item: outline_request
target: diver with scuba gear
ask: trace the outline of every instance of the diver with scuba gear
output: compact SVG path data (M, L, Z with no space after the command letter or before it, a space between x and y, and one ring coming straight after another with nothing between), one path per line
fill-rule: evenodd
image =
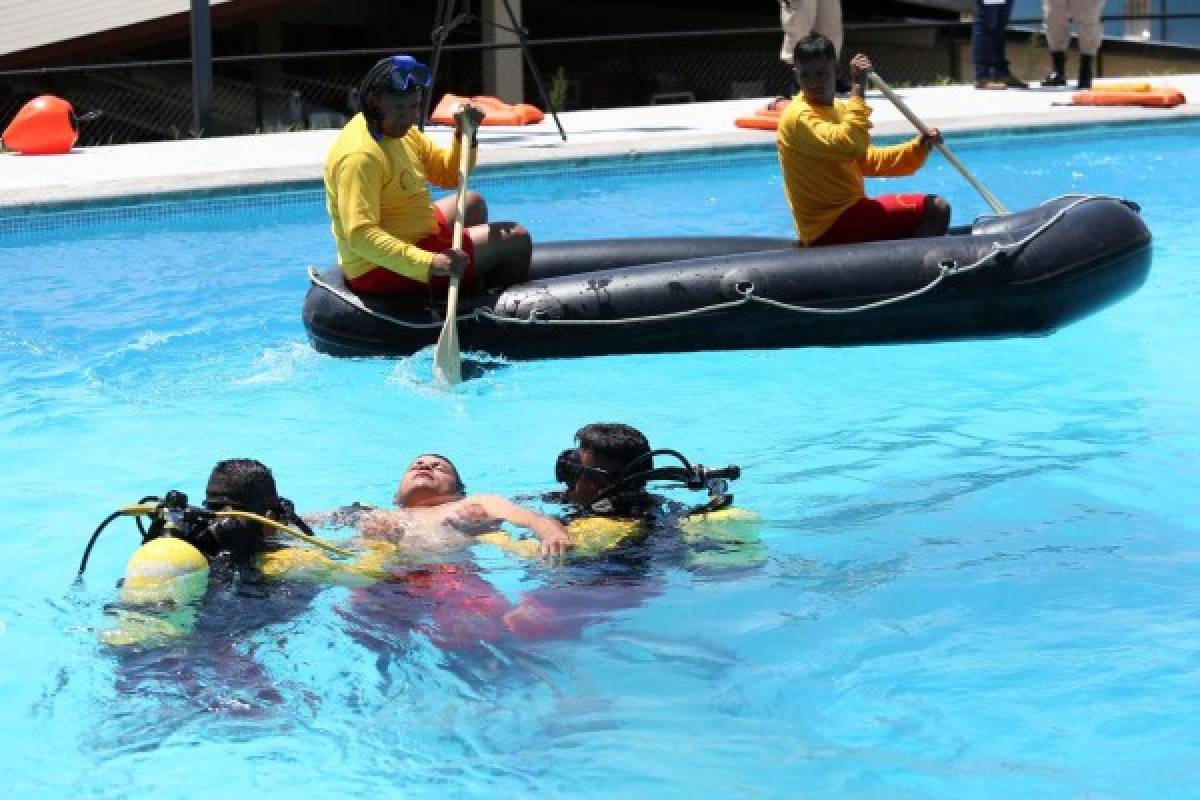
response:
M213 594L220 588L235 597L266 598L265 582L293 577L292 564L305 562L293 554L313 551L286 545L281 533L343 559L360 555L318 539L287 499L279 495L271 469L254 459L233 459L219 462L209 475L203 507L190 506L186 494L173 489L161 498L150 497L114 512L95 530L85 549L76 580L81 580L98 537L119 516L135 516L142 542L129 560L120 586L120 600L105 610L119 619L116 627L100 634L103 641L115 645L146 645L189 634L197 626L199 605L209 605ZM368 553L352 563L343 563L346 570L360 568L376 554Z
M202 507L191 506L183 492L174 491L113 512L96 530L86 548L79 572L81 578L100 533L118 516L136 516L143 541L128 563L119 601L107 609L120 623L100 634L111 645L154 645L191 635L199 628L249 630L304 610L315 593L277 584L326 584L369 590L370 605L393 603L401 613L400 594L434 617L433 641L458 648L480 630L474 626L481 620L499 637L542 638L573 628L549 599L582 608L580 620L609 603L592 588L585 598L556 590L534 593L513 605L463 561L466 546L487 543L528 559L564 554L582 566L588 557L622 553L629 567L672 551L688 565L747 567L761 562L756 515L732 507L727 482L740 477L739 467L707 468L670 449L652 449L644 434L628 425L605 423L584 426L576 433L576 446L559 455L554 472L566 488L557 498L572 507L565 524L491 495L468 495L456 467L442 455L420 455L407 469L396 492L397 510L355 506L348 514L363 537L348 549L318 539L290 502L279 495L271 471L259 462L243 458L218 463L211 474ZM708 491L707 501L691 508L650 491L653 484ZM498 527L505 522L526 528L534 537L517 539ZM649 549L639 547L652 531L672 531ZM625 607L638 592L621 592L610 607ZM274 600L291 596L290 612L274 608ZM442 542L439 532L455 533L458 544ZM303 541L305 546L290 546L284 535ZM655 465L655 459L674 459L674 466ZM247 605L244 598L267 600L272 602ZM213 612L227 602L228 613Z
M758 518L753 512L733 507L728 482L741 477L738 465L714 468L690 462L682 453L671 449L652 449L646 436L640 430L622 423L593 423L580 428L575 435L575 447L560 452L555 464L555 479L566 488L543 496L543 501L562 504L567 507L566 528L572 544L568 557L575 560L619 552L627 556L654 531L669 531L682 535L667 537L687 546L686 561L714 561L712 551L759 555ZM532 542L500 532L478 535L476 540L531 559L536 553ZM681 488L708 493L704 503L688 506L651 491L651 483L657 488ZM655 458L675 460L674 466L655 466ZM694 558L701 548L711 554L700 559Z
M708 489L709 501L703 508L712 511L732 504L727 481L740 478L740 468L736 466L714 469L692 464L678 451L667 449L652 450L644 434L631 426L620 423L594 423L582 427L575 435L576 447L565 450L557 457L555 468L555 479L567 487L559 497L580 510L581 514L619 517L644 516L656 502L646 488L649 481L674 481L692 490ZM655 468L653 462L654 456L669 456L677 460L681 466Z

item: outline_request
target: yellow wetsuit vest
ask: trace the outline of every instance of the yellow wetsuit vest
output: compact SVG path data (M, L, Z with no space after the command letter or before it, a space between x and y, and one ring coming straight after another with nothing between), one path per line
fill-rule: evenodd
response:
M438 230L429 184L452 189L458 186L460 140L456 136L449 151L436 145L414 126L401 138L384 137L376 141L361 113L351 119L335 140L327 156L324 172L327 211L331 217L339 264L348 278L357 278L379 265L407 278L427 283L434 254L413 244Z
M928 152L920 143L919 137L904 143L887 147L875 147L870 144L870 108L863 99L853 97L846 101L836 100L832 106L814 105L798 94L781 115L778 127L777 148L787 196L800 242L808 245L825 233L844 212L865 196L864 177L901 176L912 174L925 163Z

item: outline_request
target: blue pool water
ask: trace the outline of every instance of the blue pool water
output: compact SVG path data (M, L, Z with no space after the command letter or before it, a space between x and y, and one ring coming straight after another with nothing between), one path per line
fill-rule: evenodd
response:
M1139 201L1156 240L1149 282L1124 301L1049 337L904 346L623 357L510 364L450 394L431 388L429 354L398 361L329 359L308 348L299 317L307 264L327 265L333 254L319 195L313 191L64 218L31 231L0 219L0 458L1 462L0 739L10 797L228 797L231 787L286 797L796 797L1154 797L1191 795L1199 764L1200 610L1198 360L1200 125L1181 125L1006 135L953 142L961 158L1013 209L1068 192L1120 193ZM346 589L325 590L291 616L211 645L247 669L244 682L164 654L132 670L96 644L93 632L137 537L128 521L101 537L83 588L70 588L86 536L111 509L177 487L199 499L209 467L220 458L251 455L272 465L283 492L308 511L357 500L385 503L406 460L430 449L455 457L473 490L526 496L552 488L553 458L583 422L621 419L701 462L742 464L737 503L761 512L766 560L744 569L717 569L667 557L644 564L626 602L568 641L507 643L477 661L447 657L420 636L394 635L400 648L384 659L354 636ZM480 175L495 216L522 219L539 239L683 233L788 235L790 226L772 153L582 165L555 175ZM578 574L532 566L478 547L481 573L512 598ZM963 223L986 207L940 159L916 178L874 184L874 191L925 188L946 195Z

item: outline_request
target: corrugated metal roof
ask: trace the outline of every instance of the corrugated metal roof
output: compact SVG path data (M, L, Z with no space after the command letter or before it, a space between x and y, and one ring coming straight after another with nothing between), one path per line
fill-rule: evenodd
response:
M0 0L0 56L31 49L190 11L191 0L45 0L39 3L28 0ZM220 5L231 0L210 0L210 6Z

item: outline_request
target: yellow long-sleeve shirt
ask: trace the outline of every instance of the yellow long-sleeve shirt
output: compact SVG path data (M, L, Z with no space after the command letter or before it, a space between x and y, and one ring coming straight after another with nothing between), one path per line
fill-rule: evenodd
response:
M357 278L378 265L410 279L427 282L434 254L413 244L438 230L429 183L448 189L457 186L461 141L455 136L450 151L439 147L414 126L401 138L382 137L378 142L372 135L362 114L352 118L335 140L328 155L324 171L327 210L331 218L339 263L347 278ZM471 154L472 166L476 153Z
M863 176L902 176L912 174L923 165L928 155L918 137L908 142L887 147L875 147L870 144L870 108L862 98L853 97L847 101L836 100L832 106L812 105L799 94L788 106L779 120L777 145L787 199L792 212L800 241L807 246L824 234L844 212L865 195Z

